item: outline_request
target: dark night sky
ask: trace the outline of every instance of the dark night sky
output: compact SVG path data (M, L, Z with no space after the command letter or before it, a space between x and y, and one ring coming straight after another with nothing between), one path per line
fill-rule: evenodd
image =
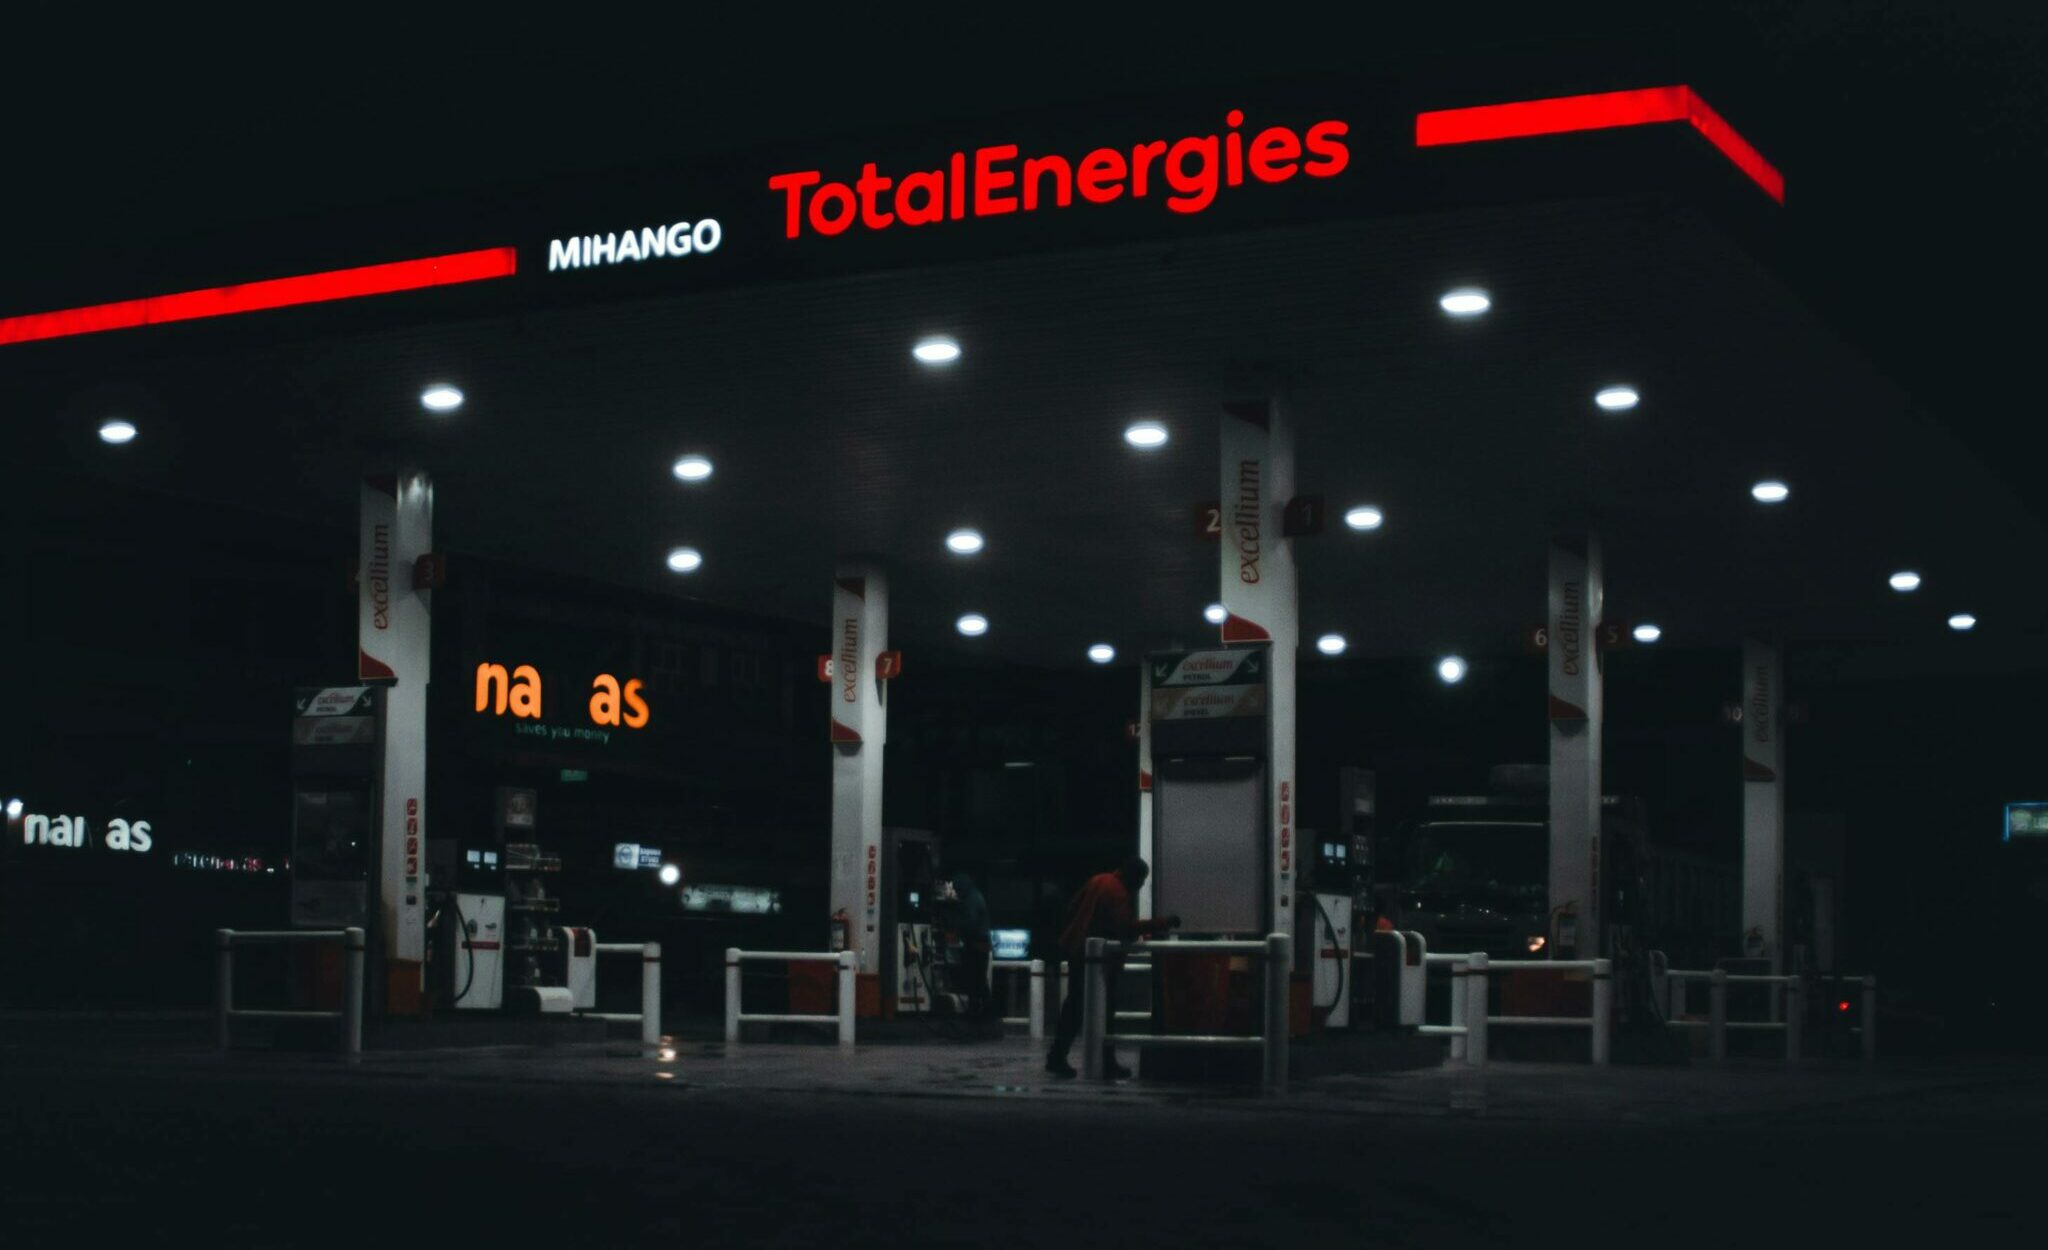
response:
M291 30L264 8L261 21L148 17L53 2L19 7L0 57L0 114L8 119L0 283L100 270L136 248L181 247L237 224L468 194L635 162L928 122L937 116L1286 74L1441 70L1456 92L1498 83L1500 97L1689 80L1788 174L1790 250L1799 287L1933 416L1957 430L2042 509L2029 472L2048 440L2026 410L2035 385L2029 294L2042 284L2035 189L2048 147L2043 55L2048 23L2039 5L1856 2L1785 5L1517 6L1521 15L1387 20L1360 29L1266 5L1226 26L1189 17L1141 24L1041 9L1005 26L932 25L894 16L805 33L669 6L623 20L552 20L524 50L501 51L501 31L357 14Z

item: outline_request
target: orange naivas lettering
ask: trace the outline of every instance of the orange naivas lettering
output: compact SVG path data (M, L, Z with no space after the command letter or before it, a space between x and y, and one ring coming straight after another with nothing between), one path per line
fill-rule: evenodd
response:
M476 666L474 712L529 720L541 718L543 707L543 685L541 676L533 666L523 664L508 670L506 665L484 662ZM602 673L594 677L587 712L593 724L640 729L651 720L649 705L643 695L644 685L640 679L630 677L623 682L609 673Z

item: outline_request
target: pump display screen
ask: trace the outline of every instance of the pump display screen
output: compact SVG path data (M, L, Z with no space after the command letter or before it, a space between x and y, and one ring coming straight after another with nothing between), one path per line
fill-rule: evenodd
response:
M994 929L991 934L992 957L999 960L1020 960L1028 958L1030 933L1028 929Z

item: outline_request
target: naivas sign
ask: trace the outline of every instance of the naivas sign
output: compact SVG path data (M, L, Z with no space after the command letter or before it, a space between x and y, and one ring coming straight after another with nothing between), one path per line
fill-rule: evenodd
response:
M64 848L81 849L92 844L91 827L85 816L63 815L52 816L32 813L23 817L23 844ZM149 822L116 818L108 821L100 843L109 851L148 852L153 844Z
M543 716L545 698L542 675L531 664L511 666L483 661L476 666L474 711L481 714L536 721ZM622 680L609 673L600 673L592 679L586 709L592 725L641 729L649 723L650 711L643 694L643 682L635 677Z

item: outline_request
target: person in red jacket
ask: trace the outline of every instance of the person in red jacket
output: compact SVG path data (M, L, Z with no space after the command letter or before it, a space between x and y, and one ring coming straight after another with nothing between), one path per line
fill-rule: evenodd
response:
M1081 1024L1086 981L1085 958L1087 939L1098 937L1126 944L1179 926L1178 916L1142 921L1137 919L1134 898L1150 874L1144 859L1132 856L1120 869L1092 876L1071 901L1059 945L1069 967L1065 997L1046 1067L1047 1072L1066 1079L1077 1075L1067 1057ZM1105 1023L1105 1032L1114 1028L1115 981L1123 963L1121 954L1108 956L1105 969L1110 1017ZM1116 1062L1113 1045L1105 1040L1105 1069L1111 1076L1126 1077L1131 1073Z

